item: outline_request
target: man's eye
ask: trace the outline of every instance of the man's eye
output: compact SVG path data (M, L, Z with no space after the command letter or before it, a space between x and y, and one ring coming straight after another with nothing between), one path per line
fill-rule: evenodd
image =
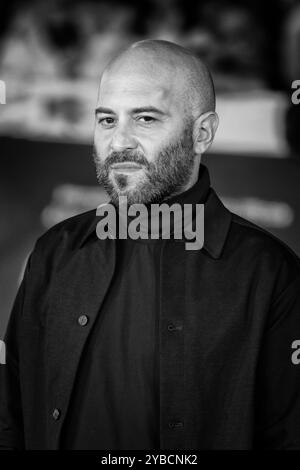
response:
M142 116L138 118L138 120L143 122L149 124L157 120L151 116Z
M113 125L115 121L114 118L110 117L105 117L107 118L100 118L98 121L98 123L104 126L104 127Z

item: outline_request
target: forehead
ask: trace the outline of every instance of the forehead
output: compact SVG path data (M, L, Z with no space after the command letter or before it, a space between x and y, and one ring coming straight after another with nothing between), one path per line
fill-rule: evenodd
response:
M174 84L171 79L167 81L160 77L150 76L142 73L132 72L131 73L103 75L99 89L98 104L107 107L114 107L126 106L130 107L156 105L165 106L169 108L177 104L176 95L174 92Z

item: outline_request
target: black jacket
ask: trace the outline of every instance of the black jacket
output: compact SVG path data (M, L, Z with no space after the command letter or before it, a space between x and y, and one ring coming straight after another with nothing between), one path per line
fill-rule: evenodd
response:
M165 240L161 268L160 357L160 449L300 449L300 366L295 358L295 341L300 339L300 266L298 257L281 242L263 230L227 210L211 188L205 206L205 241L202 250L187 251L182 240ZM94 210L59 223L39 238L29 259L23 281L17 295L6 333L7 364L0 367L0 446L4 448L29 449L57 449L82 351L95 321L114 272L115 262L115 240L99 241L95 231L98 219ZM180 328L167 328L171 324Z

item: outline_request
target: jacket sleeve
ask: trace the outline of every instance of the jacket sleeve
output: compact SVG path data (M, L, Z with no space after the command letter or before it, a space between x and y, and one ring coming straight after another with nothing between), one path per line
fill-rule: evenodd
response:
M255 399L256 403L256 421L254 441L256 448L284 450L300 450L300 275L294 281L289 284L272 304L268 324L262 339L262 346L258 363Z
M5 364L0 364L0 449L12 449L17 450L24 449L24 441L21 392L19 370L19 352L18 350L20 321L22 314L27 280L29 275L31 256L30 256L27 263L23 279L16 296L9 320L4 340L6 353Z

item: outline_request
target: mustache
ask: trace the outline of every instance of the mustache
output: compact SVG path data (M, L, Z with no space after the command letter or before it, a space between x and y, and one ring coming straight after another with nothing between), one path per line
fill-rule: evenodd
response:
M134 163L145 166L148 170L150 167L149 163L147 160L141 152L126 150L124 151L117 152L115 151L111 152L108 156L105 161L105 165L107 168L112 165L114 164L127 162L130 163Z

